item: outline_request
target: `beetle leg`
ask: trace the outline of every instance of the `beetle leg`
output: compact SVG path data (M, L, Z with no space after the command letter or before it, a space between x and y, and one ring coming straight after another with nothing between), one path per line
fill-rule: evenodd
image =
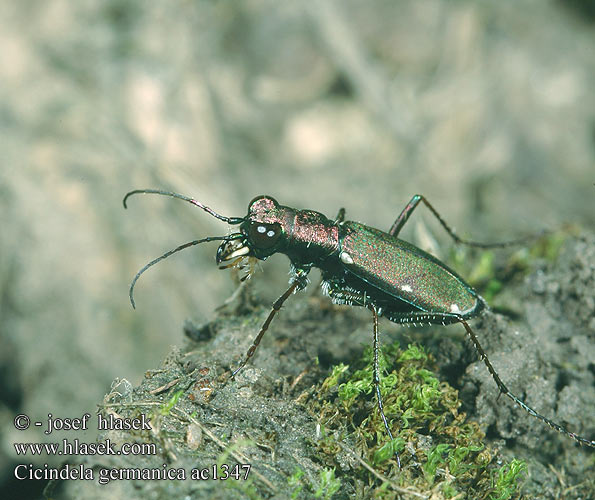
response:
M296 279L291 285L274 303L272 309L253 342L239 366L233 371L231 377L234 378L238 372L242 369L253 355L261 341L271 322L274 317L281 308L283 304L298 287L300 282Z
M239 366L232 373L231 378L234 378L238 372L242 369L253 355L261 341L265 333L268 329L273 319L289 296L297 290L303 289L306 285L306 277L308 272L302 269L296 269L290 286L273 304L272 309L260 330Z
M394 322L400 323L423 322L427 321L433 324L448 324L457 322L463 325L481 360L485 365L499 390L499 395L504 394L528 413L534 417L542 421L555 430L570 437L579 443L588 446L595 447L595 442L582 437L570 431L537 412L509 390L499 376L482 347L476 335L462 316L453 314L433 314L422 312L396 312L386 311L382 314Z
M422 199L425 199L420 195L415 194L403 210L391 227L389 231L389 235L396 237L399 233L402 228L409 218L413 211L417 206Z
M373 312L373 350L374 354L373 373L374 388L376 393L379 412L390 440L394 439L384 412L380 387L379 355L378 315L378 310L376 306L370 303L367 307ZM398 467L401 468L400 458L397 452L395 452Z
M403 210L391 227L388 233L392 236L397 237L399 233L419 203L423 202L436 218L449 235L456 243L481 248L498 248L518 245L542 236L545 232L523 238L504 242L484 243L467 240L459 237L450 227L439 214L436 210L423 195L415 194Z
M595 447L595 441L589 440L569 431L565 428L540 414L511 392L502 381L489 360L487 355L480 344L475 334L463 318L459 317L459 321L464 327L471 340L493 379L498 387L500 394L504 394L508 397L515 403L531 415L545 423L553 429L572 438L580 444Z
M339 223L339 224L343 222L345 218L345 208L340 208L338 213L336 217L334 222L335 224Z
M363 292L343 287L341 282L334 280L325 280L323 283L323 289L329 296L334 303L338 304L364 306L368 308L373 313L373 351L374 355L373 366L373 382L377 400L378 409L390 441L394 439L385 415L380 388L379 351L378 317L381 311L376 305L371 302L369 297ZM399 467L401 467L399 455L395 452L396 459Z

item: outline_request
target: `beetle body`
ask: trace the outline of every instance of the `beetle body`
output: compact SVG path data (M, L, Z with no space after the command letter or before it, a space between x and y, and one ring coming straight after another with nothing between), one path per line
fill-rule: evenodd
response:
M384 413L380 388L378 316L383 316L396 323L410 323L423 322L433 324L461 323L500 391L530 414L556 430L588 446L595 447L595 442L576 434L538 413L510 391L500 378L466 320L476 316L488 307L480 295L455 272L436 258L413 245L398 238L398 234L421 201L433 214L455 242L485 248L509 246L524 240L490 244L476 243L459 238L423 196L414 195L389 230L385 232L357 222L344 220L344 208L333 221L317 211L297 209L281 205L269 196L259 196L251 201L246 217L225 217L194 199L175 193L151 189L130 191L124 198L124 207L129 196L142 193L166 195L187 201L230 225L239 225L239 231L225 236L208 237L183 244L148 263L134 277L128 294L134 308L133 292L136 281L145 270L174 253L194 245L211 241L221 241L216 254L216 263L223 269L232 267L245 268L245 260L264 260L276 253L285 254L293 264L289 288L274 302L272 309L239 366L232 373L232 378L242 369L253 355L272 320L284 303L293 293L306 287L308 274L313 267L321 269L323 289L334 303L366 307L373 313L374 362L373 381L379 411L388 435L393 440L389 422Z
M275 253L282 253L288 256L294 268L293 279L299 280L298 289L305 286L304 278L313 266L322 271L323 289L335 303L362 306L375 305L379 314L396 323L421 322L447 324L476 316L485 306L485 302L461 277L439 260L415 246L387 233L357 222L329 219L321 213L309 210L300 210L280 205L270 196L261 196L250 202L247 219L240 225L241 239L222 243L217 253L217 263L232 261L240 257L252 257L262 260Z

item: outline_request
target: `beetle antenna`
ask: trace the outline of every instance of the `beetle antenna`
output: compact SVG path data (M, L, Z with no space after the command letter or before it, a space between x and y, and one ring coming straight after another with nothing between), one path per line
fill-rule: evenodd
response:
M131 304L134 309L136 308L133 294L135 285L140 276L148 269L160 261L165 259L175 253L192 246L211 241L229 241L241 238L243 235L240 233L235 233L228 236L220 237L209 237L188 242L179 246L174 249L170 250L147 264L137 272L131 283L129 291L129 296Z
M234 225L242 223L245 219L236 217L227 217L219 214L207 206L192 198L176 193L162 190L152 189L141 189L131 191L126 194L123 200L124 208L127 208L127 199L134 194L157 194L181 199L190 203L200 208L208 213L212 216L229 224Z

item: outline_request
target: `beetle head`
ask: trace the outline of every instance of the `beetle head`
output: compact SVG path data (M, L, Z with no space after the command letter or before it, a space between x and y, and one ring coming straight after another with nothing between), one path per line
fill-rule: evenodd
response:
M279 205L277 201L271 197L262 195L252 200L249 205L247 214L240 226L240 231L244 238L223 242L219 247L217 253L217 263L234 260L244 256L253 257L264 260L273 254L281 251L285 245L286 239L286 233L285 222L287 209Z

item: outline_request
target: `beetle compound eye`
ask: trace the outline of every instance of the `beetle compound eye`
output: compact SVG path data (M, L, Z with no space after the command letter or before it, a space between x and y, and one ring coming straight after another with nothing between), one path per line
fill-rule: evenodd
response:
M257 248L264 249L271 248L277 241L281 233L281 226L277 223L272 224L258 223L251 223L249 231L249 239Z

